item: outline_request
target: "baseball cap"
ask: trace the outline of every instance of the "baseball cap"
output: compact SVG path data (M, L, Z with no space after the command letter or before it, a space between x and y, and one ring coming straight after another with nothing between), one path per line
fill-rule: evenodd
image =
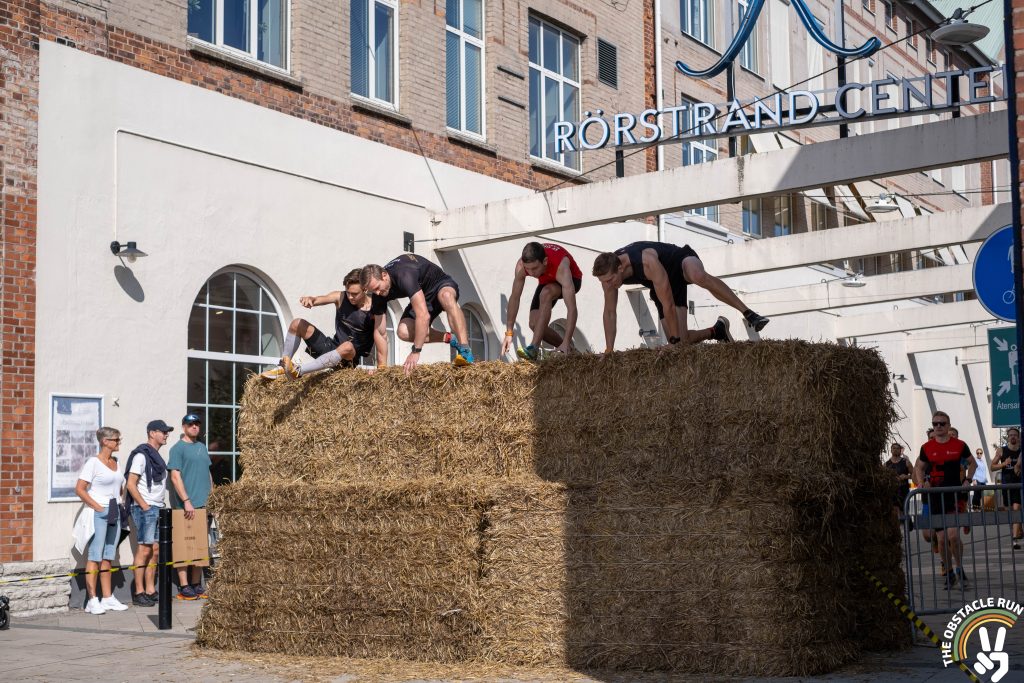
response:
M182 424L202 424L202 418L198 414L194 413L189 413L182 418Z
M154 431L160 431L166 433L173 431L173 428L166 424L163 420L157 419L149 422L146 429L147 433Z

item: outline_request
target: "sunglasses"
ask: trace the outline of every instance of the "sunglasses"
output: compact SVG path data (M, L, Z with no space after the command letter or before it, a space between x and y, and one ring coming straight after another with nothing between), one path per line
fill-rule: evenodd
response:
M935 427L943 427L948 425L949 423L944 421L941 421L937 422L932 422L932 426Z
M119 443L123 440L120 438L108 438L104 440L107 441L111 441L117 443Z

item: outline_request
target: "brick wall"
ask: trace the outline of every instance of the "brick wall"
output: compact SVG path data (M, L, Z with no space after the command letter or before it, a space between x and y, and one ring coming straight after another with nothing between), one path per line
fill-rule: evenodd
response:
M32 554L34 360L36 201L36 151L38 95L38 33L40 17L37 2L32 0L0 0L0 159L0 342L0 508L0 562L31 560Z

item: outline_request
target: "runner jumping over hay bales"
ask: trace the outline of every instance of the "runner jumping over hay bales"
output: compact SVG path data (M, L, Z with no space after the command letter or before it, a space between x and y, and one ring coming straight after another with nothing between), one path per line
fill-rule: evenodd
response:
M960 462L964 455L970 458L970 451L966 444L949 434L949 417L945 412L937 411L933 414L933 425L936 437L922 445L914 471L914 481L919 486L925 488L962 485L960 477ZM944 564L949 570L946 575L945 589L951 589L959 579L963 584L968 580L961 566L963 547L958 524L946 523L945 528L939 527L934 529L937 535L939 552ZM954 492L926 494L930 514L955 516L960 510L958 506L959 493ZM973 476L976 465L972 460L967 473L968 482ZM930 477L925 477L927 467L931 468Z
M524 348L517 349L517 355L524 359L535 360L539 357L541 341L545 341L561 353L568 353L572 348L572 341L577 319L576 295L582 284L582 272L570 253L560 246L549 243L530 242L523 249L521 258L516 262L513 286L507 309L507 326L501 350L502 357L508 352L513 340L513 331L527 274L539 280L531 302L529 320L529 325L534 334L531 343ZM564 337L548 326L553 306L560 298L564 298L567 312Z
M410 298L396 330L400 339L412 343L413 349L403 365L408 375L418 363L423 345L430 342L448 342L457 353L452 363L459 366L474 363L473 354L468 344L467 326L463 312L458 303L459 291L457 282L438 266L425 258L411 254L403 254L383 266L369 264L363 268L360 280L363 288L373 294L374 340L382 368L386 363L388 345L386 333L386 302L400 298ZM443 309L454 334L431 329L431 324Z
M360 283L360 269L354 269L347 274L343 281L345 292L333 291L321 296L302 296L298 302L305 308L330 304L336 307L335 327L336 331L333 337L329 337L309 322L300 318L294 319L289 326L285 341L284 354L278 366L263 373L262 377L270 379L296 378L309 373L338 366L353 367L372 350L374 344L373 333L373 316L371 312L371 300ZM315 360L300 366L294 363L292 357L303 340L306 345L307 353ZM384 362L387 357L385 348Z
M695 251L687 245L680 247L672 244L657 242L635 242L615 251L602 253L594 260L593 274L601 281L605 295L604 322L607 353L613 349L616 330L616 313L617 291L624 284L640 284L650 290L650 298L655 304L671 343L689 343L709 340L732 341L728 318L720 317L713 327L702 330L688 331L686 287L691 284L704 288L716 298L741 312L751 327L758 332L766 326L769 320L746 307L731 289L720 279L707 273Z

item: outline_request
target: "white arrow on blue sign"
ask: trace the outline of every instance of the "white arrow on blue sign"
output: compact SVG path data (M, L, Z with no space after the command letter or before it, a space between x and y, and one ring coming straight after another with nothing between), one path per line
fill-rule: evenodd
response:
M1015 321L1015 297L1013 271L1013 228L1009 225L1000 229L988 237L982 245L975 259L973 273L974 287L979 301L985 309L995 317L1011 322Z

